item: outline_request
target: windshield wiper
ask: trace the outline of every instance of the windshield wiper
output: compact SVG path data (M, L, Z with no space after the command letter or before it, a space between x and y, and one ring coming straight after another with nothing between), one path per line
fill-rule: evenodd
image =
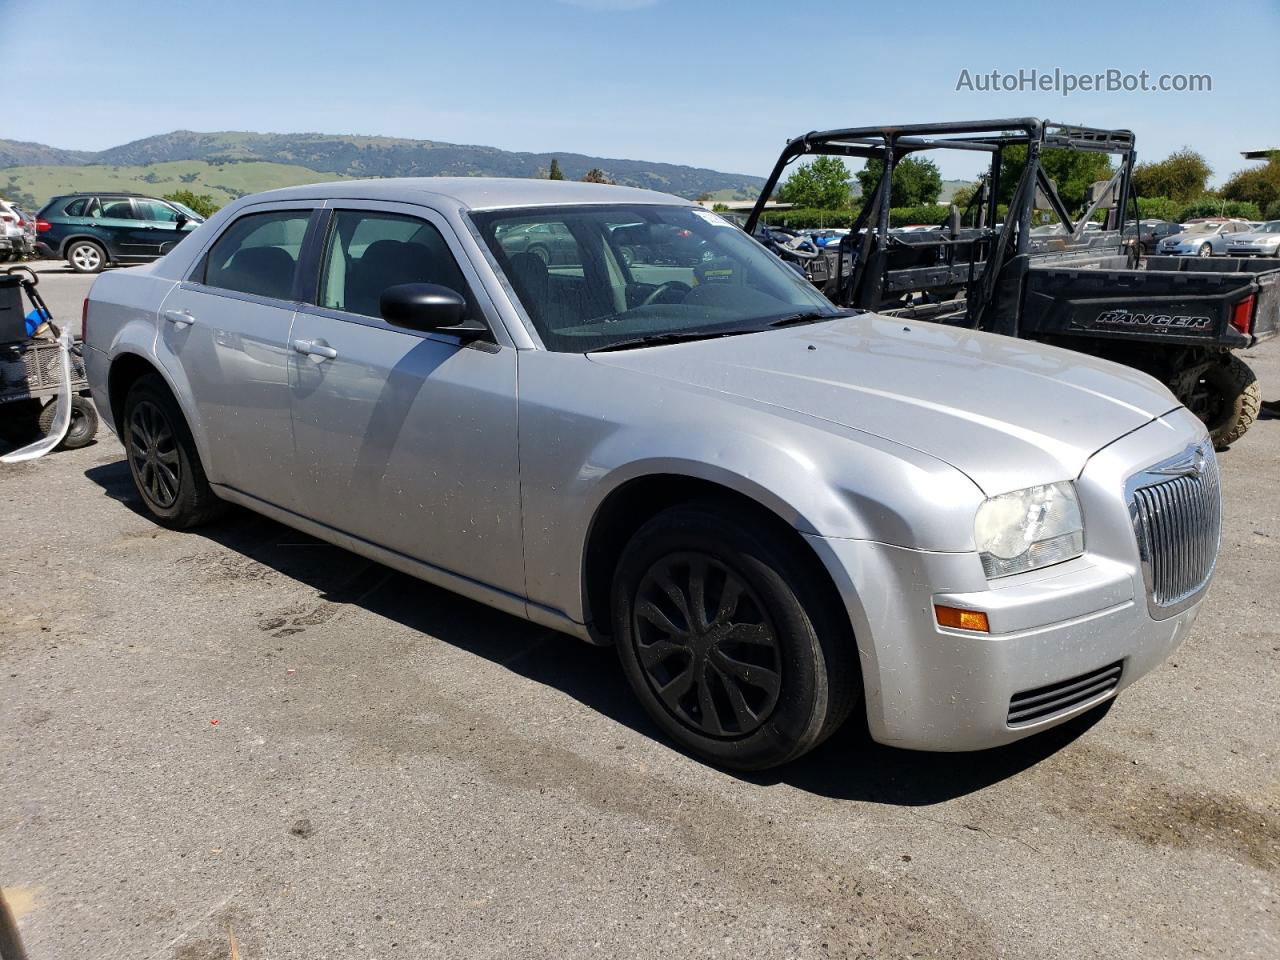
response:
M845 311L834 313L827 313L814 311L802 312L784 316L771 321L766 325L771 328L775 328L826 321L854 315L854 311Z
M725 331L676 331L642 336L619 341L586 351L588 353L624 350L726 337L759 331L755 327Z

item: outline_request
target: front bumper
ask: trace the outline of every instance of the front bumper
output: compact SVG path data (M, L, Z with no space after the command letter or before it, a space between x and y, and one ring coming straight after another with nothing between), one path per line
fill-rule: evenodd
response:
M1280 257L1280 247L1272 246L1265 248L1255 245L1246 246L1229 247L1227 251L1227 256L1248 256L1271 257Z
M913 749L960 751L1000 746L1057 725L1109 699L1156 667L1187 638L1208 584L1178 614L1157 620L1151 616L1136 540L1123 497L1124 480L1205 435L1197 419L1180 410L1115 442L1093 457L1076 483L1086 518L1087 553L1076 560L987 584L975 554L927 552L871 542L809 536L809 541L835 577L851 618L860 653L869 727L877 742ZM940 627L932 613L935 604L987 611L991 633L984 634Z

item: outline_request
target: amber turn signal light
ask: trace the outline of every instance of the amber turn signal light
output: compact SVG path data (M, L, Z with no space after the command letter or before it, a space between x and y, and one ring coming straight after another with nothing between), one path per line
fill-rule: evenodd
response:
M934 605L935 613L938 624L944 627L988 633L990 629L986 612L951 607L940 605Z

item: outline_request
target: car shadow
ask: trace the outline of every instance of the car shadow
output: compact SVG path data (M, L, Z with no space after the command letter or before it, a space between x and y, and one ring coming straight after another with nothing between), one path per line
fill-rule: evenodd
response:
M591 645L463 598L237 507L223 520L191 532L311 587L326 601L356 606L488 660L530 680L552 687L616 722L676 749L642 710L628 686L612 650ZM783 768L762 773L726 772L744 781L761 785L785 784L813 794L838 799L906 806L932 805L981 790L1030 768L1078 738L1107 712L1110 702L1041 735L1001 748L964 754L930 753L890 748L872 741L860 713L819 749ZM85 475L111 497L143 517L149 518L135 491L125 459L88 468Z

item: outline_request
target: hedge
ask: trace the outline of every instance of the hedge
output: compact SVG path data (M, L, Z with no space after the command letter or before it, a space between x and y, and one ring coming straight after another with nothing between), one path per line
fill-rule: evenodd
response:
M1162 197L1139 197L1138 204L1140 216L1144 219L1160 219L1182 222L1197 218L1221 216L1257 220L1263 217L1255 203L1242 201L1225 201L1212 196L1204 196L1191 202L1170 200Z
M766 210L762 218L771 225L795 229L850 228L858 214L857 210L828 210L813 208L797 208L788 210ZM896 227L918 224L945 225L950 206L935 204L890 209L890 226Z

